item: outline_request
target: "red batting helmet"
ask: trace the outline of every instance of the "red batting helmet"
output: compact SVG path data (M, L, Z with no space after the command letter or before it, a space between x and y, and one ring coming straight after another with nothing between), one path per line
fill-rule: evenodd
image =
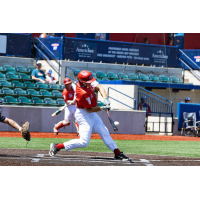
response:
M64 85L67 84L73 83L72 82L70 78L65 78L63 82L64 82Z
M82 71L78 73L78 81L82 83L90 83L96 80L92 75L91 72L84 70L82 70Z

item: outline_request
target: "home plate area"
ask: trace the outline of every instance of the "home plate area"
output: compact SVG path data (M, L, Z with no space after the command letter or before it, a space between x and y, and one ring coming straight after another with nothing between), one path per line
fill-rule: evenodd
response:
M125 154L131 158L132 162L128 161L114 160L113 153L88 152L78 151L59 151L55 157L50 157L47 150L41 150L19 149L0 149L0 165L3 166L200 166L200 158L175 157L173 156L161 156L151 155Z

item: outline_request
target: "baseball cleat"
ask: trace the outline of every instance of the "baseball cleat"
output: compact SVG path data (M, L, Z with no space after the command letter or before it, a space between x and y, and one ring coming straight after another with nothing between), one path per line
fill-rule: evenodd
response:
M49 155L53 157L55 156L58 151L59 151L61 150L57 148L55 143L52 143L50 146L50 148Z
M121 154L115 155L114 159L117 160L127 161L131 161L131 159L129 157L125 156L126 155L122 152L119 153Z
M58 135L59 132L58 129L55 128L55 125L53 129L55 135Z

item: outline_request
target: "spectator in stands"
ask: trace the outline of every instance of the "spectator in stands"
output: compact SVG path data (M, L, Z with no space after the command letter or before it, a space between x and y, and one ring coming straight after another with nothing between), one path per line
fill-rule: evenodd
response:
M190 97L186 97L185 99L185 103L190 103Z
M173 46L173 38L172 37L169 41L169 45L168 43L169 46Z
M148 38L144 38L144 40L143 40L145 44L149 44L149 42Z
M50 68L47 73L46 79L47 77L48 81L53 81L51 82L55 83L58 81L55 79L56 78L52 76L52 70Z
M150 107L146 102L146 96L142 96L141 99L141 101L138 105L138 110L143 110L147 112L151 112L151 108Z
M46 84L51 83L52 83L52 81L47 79L45 74L43 70L41 70L42 63L41 65L41 63L37 63L36 65L36 69L33 70L31 75L32 79L36 81L37 82L48 83Z
M40 38L46 38L47 36L47 34L46 33L42 33L39 37Z
M48 36L49 38L53 38L57 36L53 33L49 33Z

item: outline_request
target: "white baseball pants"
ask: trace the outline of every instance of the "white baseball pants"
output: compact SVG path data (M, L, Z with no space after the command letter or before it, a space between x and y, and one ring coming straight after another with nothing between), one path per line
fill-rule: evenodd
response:
M69 105L69 106L65 108L65 114L64 118L65 120L70 122L71 120L72 115L75 117L76 106L74 105Z
M96 133L98 133L101 137L106 146L112 151L114 152L114 149L117 149L117 145L116 144L111 137L109 132L108 130L103 123L100 117L95 113L89 113L85 110L87 109L81 109L77 108L75 113L75 117L79 125L79 130L80 138L78 139L74 139L64 143L64 144L66 151L77 148L86 147L87 147L90 141L92 130Z

